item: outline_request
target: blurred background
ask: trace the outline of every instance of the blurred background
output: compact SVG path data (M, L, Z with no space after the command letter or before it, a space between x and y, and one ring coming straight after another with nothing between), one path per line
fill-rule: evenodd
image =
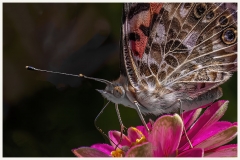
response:
M63 3L56 4L52 3L3 3L3 157L73 157L71 149L83 146L90 146L96 143L106 143L107 141L96 129L94 125L94 119L107 101L94 89L104 89L105 85L101 83L69 76L51 74L40 72L27 71L24 66L29 65L38 68L74 74L82 73L89 76L105 79L112 81L119 77L119 45L121 21L122 4L114 3L110 4L104 3L99 4L93 3L71 3L67 4ZM225 99L230 101L228 110L222 119L233 122L237 121L237 74L235 73L231 79L222 86L224 95L221 99ZM100 128L106 133L110 130L120 130L120 128L114 106L111 103L100 117L97 123ZM121 106L119 106L123 122L126 127L142 125L135 110ZM235 139L232 143L237 143Z

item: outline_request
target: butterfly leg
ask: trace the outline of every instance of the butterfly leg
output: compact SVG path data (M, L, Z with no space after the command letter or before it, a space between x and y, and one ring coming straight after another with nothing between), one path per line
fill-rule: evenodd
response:
M143 124L148 132L150 132L150 131L144 119L139 107L140 107L140 106L137 101L134 101L134 103L137 109L137 112Z
M108 102L102 109L97 116L94 121L94 124L97 130L102 134L108 138L108 136L98 127L96 122L97 122L98 119L103 112L106 107L107 107L110 102L109 100Z
M115 151L118 146L122 141L122 136L124 131L125 125L124 127L123 123L121 119L120 112L118 108L118 104L115 103L115 107L117 114L121 129L120 141L118 143L115 148Z
M186 134L187 141L188 141L191 148L193 148L192 144L188 136L187 135L186 129L184 125L183 124L183 129L185 136ZM183 114L182 103L181 99L176 100L180 103L180 113L182 120L184 120L183 117L184 119Z
M99 128L96 123L98 119L103 112L106 107L107 107L110 102L109 100L108 102L102 109L97 116L94 121L94 124L96 128L103 136L108 137L106 138L110 140L108 141L110 141L117 146L113 141L114 140L112 140Z

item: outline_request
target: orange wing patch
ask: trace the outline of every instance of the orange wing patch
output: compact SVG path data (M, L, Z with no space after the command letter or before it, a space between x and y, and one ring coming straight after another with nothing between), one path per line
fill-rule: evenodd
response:
M145 49L148 39L149 33L151 29L151 26L154 21L154 17L155 19L159 13L161 9L163 4L155 3L151 3L149 8L150 9L142 12L141 12L133 17L130 22L131 26L130 27L130 31L131 33L135 33L135 39L130 41L130 45L133 53L135 54L133 55L140 57L138 58L142 58L144 53Z

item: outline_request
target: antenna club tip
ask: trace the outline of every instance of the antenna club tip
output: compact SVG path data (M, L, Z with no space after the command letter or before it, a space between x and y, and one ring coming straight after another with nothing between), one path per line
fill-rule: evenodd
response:
M34 70L32 71L37 70L35 68L30 66L29 66L24 67L28 70Z

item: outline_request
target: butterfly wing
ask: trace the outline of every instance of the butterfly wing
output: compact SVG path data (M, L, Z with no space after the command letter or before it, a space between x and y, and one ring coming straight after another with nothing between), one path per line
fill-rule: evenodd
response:
M153 26L155 20L158 15L161 8L163 4L159 3L136 3L134 4L128 3L124 5L122 24L122 39L121 43L122 53L120 58L121 60L121 73L127 76L131 84L135 88L139 88L139 79L141 79L138 68L143 57L148 40L150 32Z
M164 59L168 66L167 70L171 67L170 72L165 72L166 77L160 82L165 86L169 87L175 91L182 91L187 92L189 96L196 97L218 86L223 83L231 77L231 73L236 70L237 66L237 26L236 21L237 15L236 8L236 4L214 4L209 3L205 4L193 4L189 5L189 11L187 17L183 23L173 29L173 27L176 23L173 18L170 23L165 43L164 48ZM180 16L176 16L176 19L180 19ZM184 7L185 5L180 5L180 8ZM179 15L180 12L175 15Z
M166 101L166 95L170 95L168 101L173 101L177 99L189 99L193 100L210 91L212 95L220 90L213 90L226 81L231 77L232 72L236 71L237 67L237 4L231 3L166 3L162 4L158 3L146 3L142 4L125 4L124 9L122 32L122 43L123 49L122 60L126 74L131 85L138 91L144 91L138 96L140 103L146 107L155 101L147 101L147 98L152 98L154 94L159 98ZM212 100L217 98L221 95L215 95ZM170 105L166 102L161 105ZM157 106L157 102L153 105Z

